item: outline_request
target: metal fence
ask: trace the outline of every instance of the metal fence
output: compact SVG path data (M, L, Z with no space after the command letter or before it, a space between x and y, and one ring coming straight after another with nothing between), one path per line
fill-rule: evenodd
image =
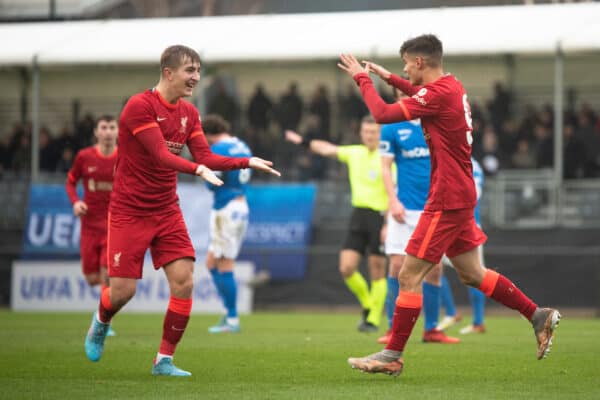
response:
M482 214L486 226L501 228L522 229L563 227L576 228L600 228L600 179L588 179L564 181L560 187L556 186L553 170L541 170L515 170L503 172L492 179L487 179L483 197Z

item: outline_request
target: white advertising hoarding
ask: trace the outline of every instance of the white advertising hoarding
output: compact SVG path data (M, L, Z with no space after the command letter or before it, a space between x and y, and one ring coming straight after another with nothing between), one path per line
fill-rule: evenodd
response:
M98 306L99 296L99 287L91 288L84 279L79 262L73 261L14 261L12 268L11 308L16 311L92 311ZM136 296L126 305L123 311L144 312L165 312L169 299L169 285L162 270L155 271L151 263L145 262L143 279L138 281ZM197 264L194 272L193 313L224 313L224 309L211 277L206 268ZM234 276L238 286L238 312L247 313L252 312L253 290L247 283L254 277L254 265L249 262L236 262Z

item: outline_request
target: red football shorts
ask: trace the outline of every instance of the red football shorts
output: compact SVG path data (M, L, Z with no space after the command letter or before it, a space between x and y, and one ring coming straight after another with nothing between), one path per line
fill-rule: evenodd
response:
M82 228L80 239L80 254L83 274L87 275L100 272L100 267L107 268L106 257L106 232L101 231L101 230L87 229Z
M141 216L134 216L115 213L110 212L107 240L108 244L108 276L141 279L145 252L150 247L154 268L158 269L171 262L183 258L190 258L195 259L195 253L180 209L178 207L164 213Z
M487 237L475 222L473 208L465 209L438 211L423 211L414 232L411 237L406 248L406 254L438 264L444 254L451 258L466 252L486 242Z

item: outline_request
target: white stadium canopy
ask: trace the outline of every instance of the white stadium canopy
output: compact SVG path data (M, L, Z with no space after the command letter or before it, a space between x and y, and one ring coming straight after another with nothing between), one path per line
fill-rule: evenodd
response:
M600 3L578 3L573 4L504 6L333 13L180 18L0 24L0 66L28 66L36 57L38 65L114 64L157 63L162 49L173 44L185 44L199 51L202 57L210 62L292 60L335 58L342 52L366 56L388 57L397 55L400 45L405 39L424 33L435 33L443 40L446 55L466 55L512 53L555 53L559 43L564 51L592 51L600 49Z

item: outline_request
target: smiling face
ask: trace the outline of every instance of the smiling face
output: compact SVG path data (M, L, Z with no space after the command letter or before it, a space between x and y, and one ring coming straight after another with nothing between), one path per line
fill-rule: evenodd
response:
M194 88L200 79L200 66L201 68L200 57L196 51L186 46L180 45L175 45L169 47L163 51L160 62L161 68L161 82L167 86L162 88L167 92L162 94L167 96L169 101L174 101L181 97L187 97L191 96Z
M193 90L200 80L200 63L186 56L183 61L179 66L174 68L168 67L164 69L164 74L167 79L172 90L179 97L188 97L192 95Z

